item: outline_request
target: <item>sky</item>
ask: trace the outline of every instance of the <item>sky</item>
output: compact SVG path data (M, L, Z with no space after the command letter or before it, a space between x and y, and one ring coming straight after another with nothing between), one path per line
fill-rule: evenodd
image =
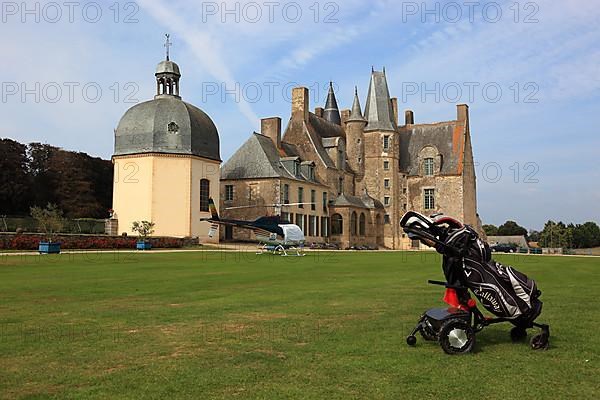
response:
M468 103L477 178L478 210L483 222L498 225L510 219L530 229L541 229L548 219L579 223L600 218L600 1L575 0L549 1L427 1L355 0L333 1L221 1L162 0L108 1L73 2L9 1L0 2L0 70L2 77L0 92L0 135L25 143L43 142L109 159L113 149L113 133L123 113L134 104L151 99L155 93L154 68L165 56L164 33L171 33L171 58L182 68L181 93L184 100L203 109L215 122L221 138L221 157L226 161L253 131L259 131L260 118L274 116L289 120L291 87L309 87L311 108L324 105L329 81L333 81L340 108L351 108L355 85L364 107L371 69L385 68L391 95L398 98L400 110L414 110L416 124L456 119L456 104Z

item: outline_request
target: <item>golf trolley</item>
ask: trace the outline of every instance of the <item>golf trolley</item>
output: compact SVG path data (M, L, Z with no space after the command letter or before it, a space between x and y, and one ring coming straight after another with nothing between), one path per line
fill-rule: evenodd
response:
M531 338L530 344L532 349L547 349L549 344L549 326L532 322L541 311L541 301L537 311L532 313L528 322L524 320L515 321L505 318L486 318L477 307L474 299L469 299L467 304L460 304L456 302L455 290L465 290L465 287L453 287L444 282L428 280L429 284L445 285L447 289L445 299L451 307L445 308L435 308L427 310L421 317L417 325L406 339L407 345L414 346L417 341L416 335L418 331L425 341L438 341L443 350L448 354L469 353L474 347L476 340L475 334L490 325L503 322L511 322L516 325L510 331L510 338L515 342L525 339L527 335L526 329L536 327L542 331Z
M533 336L530 342L531 349L548 349L550 335L549 326L534 322L542 310L542 303L539 299L541 292L534 281L510 266L503 265L491 259L489 246L481 240L473 229L452 218L436 214L430 218L409 210L401 220L401 225L410 238L419 240L435 249L443 255L443 269L447 282L429 280L429 284L444 285L446 289L444 300L450 307L446 308L435 308L428 310L421 316L417 325L406 339L408 345L414 346L417 342L416 333L420 333L423 339L430 341L438 341L443 350L448 354L462 354L470 352L474 348L476 334L488 325L509 321L514 326L509 333L513 341L521 341L527 337L527 329L538 328L542 331ZM484 307L497 317L485 317L477 306L476 300L470 297L469 290L473 293Z

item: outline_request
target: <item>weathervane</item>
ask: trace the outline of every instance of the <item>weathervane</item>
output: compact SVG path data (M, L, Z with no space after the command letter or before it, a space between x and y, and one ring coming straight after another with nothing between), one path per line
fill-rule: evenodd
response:
M169 61L170 47L172 44L169 39L170 39L170 34L165 34L166 38L166 42L165 42L164 46L166 49L166 60Z

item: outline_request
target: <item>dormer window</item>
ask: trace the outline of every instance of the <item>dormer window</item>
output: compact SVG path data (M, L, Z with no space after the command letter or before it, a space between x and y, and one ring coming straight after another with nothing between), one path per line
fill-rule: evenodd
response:
M314 167L315 166L311 165L308 170L309 174L309 180L314 181L315 179L315 174Z
M294 164L294 170L293 172L296 177L300 175L300 163L299 161L295 161Z
M434 159L432 158L425 158L423 162L423 174L426 176L433 176L434 174Z

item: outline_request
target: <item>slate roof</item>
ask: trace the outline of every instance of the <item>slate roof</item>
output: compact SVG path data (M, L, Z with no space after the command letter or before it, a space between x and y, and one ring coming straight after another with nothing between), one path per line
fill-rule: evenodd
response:
M378 200L372 197L366 192L364 192L360 197L361 200L364 205L371 209L384 209L384 205Z
M453 175L462 173L463 165L466 135L464 123L456 121L450 121L431 124L421 124L404 126L399 128L400 140L400 170L410 176L420 175L418 157L421 150L427 146L434 146L442 156L440 175Z
M250 137L233 155L221 168L221 179L227 180L240 179L279 178L284 178L309 181L304 176L295 176L283 166L282 161L287 158L298 158L295 146L282 142L282 149L277 149L272 140L268 137L258 133L253 133ZM316 180L312 182L319 184Z
M360 198L349 194L342 193L330 204L333 206L339 206L337 207L349 206L363 208L369 208Z
M362 114L357 88L355 86L355 93L352 107L350 115L347 121L350 122L356 121L361 122L366 122Z
M368 92L364 116L368 122L364 131L372 131L376 130L387 131L394 131L396 127L394 121L393 110L391 104L389 91L385 74L386 72L372 71L371 79Z
M514 235L510 236L488 236L487 242L491 244L508 244L513 243L525 248L529 247L525 236Z
M220 147L217 129L210 117L200 109L183 101L176 96L162 95L152 100L140 103L130 108L122 117L115 131L115 140L114 155L122 155L150 153L189 154L220 161Z
M332 82L330 82L328 94L323 114L323 119L324 119L333 124L341 126L341 119L339 110L334 91Z

